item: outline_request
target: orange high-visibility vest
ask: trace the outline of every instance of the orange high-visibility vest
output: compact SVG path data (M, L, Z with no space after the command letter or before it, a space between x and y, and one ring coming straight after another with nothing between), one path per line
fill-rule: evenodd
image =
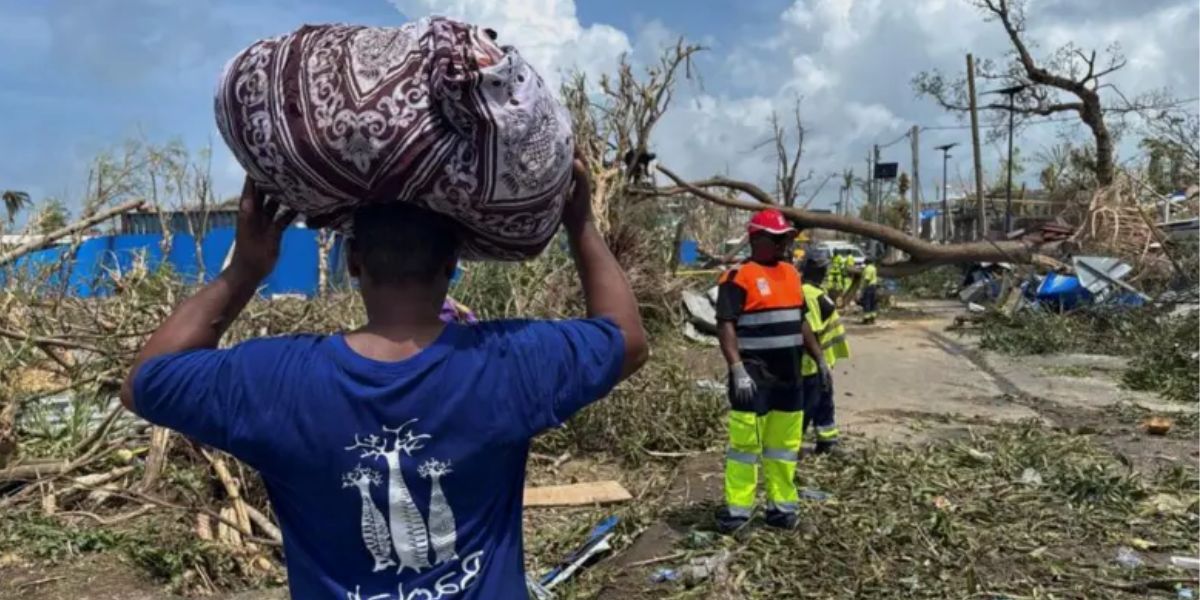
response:
M752 261L748 261L722 275L720 283L732 282L739 286L746 294L742 312L735 323L739 348L748 351L785 349L803 347L802 331L804 298L801 277L795 267L786 261L780 261L774 265L768 266Z

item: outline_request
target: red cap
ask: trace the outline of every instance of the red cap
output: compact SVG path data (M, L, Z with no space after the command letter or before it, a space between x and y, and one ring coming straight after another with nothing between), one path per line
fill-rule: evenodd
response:
M777 235L795 232L795 229L779 210L773 209L767 209L755 213L748 223L748 232L752 234L756 232L764 232Z

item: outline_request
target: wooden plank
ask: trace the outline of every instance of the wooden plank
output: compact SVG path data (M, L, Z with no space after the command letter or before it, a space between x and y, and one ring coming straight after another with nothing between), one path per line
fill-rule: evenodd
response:
M611 480L564 485L524 488L524 503L525 507L548 506L572 506L621 502L630 500L633 496L619 482Z

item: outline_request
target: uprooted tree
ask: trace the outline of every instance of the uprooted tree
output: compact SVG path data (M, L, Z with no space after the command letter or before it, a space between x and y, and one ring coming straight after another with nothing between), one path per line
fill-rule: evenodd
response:
M1096 50L1086 51L1070 42L1047 56L1036 58L1030 49L1036 45L1028 40L1024 0L967 0L984 12L985 18L1001 25L1013 49L1001 60L984 59L977 67L977 76L983 80L1014 91L1012 112L1022 122L1031 117L1073 114L1089 129L1094 140L1094 161L1090 166L1098 183L1103 186L1112 184L1116 176L1114 134L1104 115L1138 113L1169 105L1163 98L1151 95L1130 99L1105 78L1127 66L1126 58L1115 43L1100 53ZM931 97L946 109L963 114L970 110L965 75L951 80L937 70L919 73L911 83L919 94ZM996 109L994 124L998 128L1007 119L1008 103L998 101L982 105L983 109ZM1112 102L1101 97L1104 91L1111 93Z
M845 215L819 213L788 205L798 194L801 145L789 149L783 127L775 118L773 131L779 163L776 197L750 182L718 176L688 182L650 153L652 131L668 109L681 74L691 77L691 58L703 48L679 42L639 77L628 60L621 61L616 78L602 77L596 96L581 75L564 86L564 96L575 123L576 143L594 178L593 207L598 222L619 257L628 239L629 215L652 198L692 197L725 207L751 211L775 205L800 228L823 228L878 240L909 255L903 263L884 265L883 273L893 276L908 274L938 265L981 261L1027 263L1035 261L1036 247L1023 241L988 241L949 245L936 245L888 226ZM664 174L675 185L661 188L652 184L654 172ZM803 125L796 110L797 144L801 144Z

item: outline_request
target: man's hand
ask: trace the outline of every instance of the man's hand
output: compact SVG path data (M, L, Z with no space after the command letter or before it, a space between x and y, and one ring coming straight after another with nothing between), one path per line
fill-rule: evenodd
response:
M240 201L235 243L230 268L259 281L266 278L273 270L279 257L281 240L284 231L294 218L296 213L287 209L281 209L277 200L267 200L251 179L246 177Z
M823 389L828 391L832 389L833 379L831 369L828 364L823 358L818 363L819 372Z
M740 402L744 403L751 402L757 390L757 387L754 381L745 369L744 363L738 362L730 366L730 374L732 381L734 398Z
M582 160L577 157L573 163L573 188L566 200L563 213L563 223L568 232L577 231L592 220L591 197L592 188L590 174Z
M289 210L280 211L278 203L266 201L247 177L240 204L234 253L229 267L216 279L179 305L146 342L137 355L124 381L120 394L123 405L130 410L134 409L133 387L137 372L145 362L153 358L182 351L216 348L221 336L253 296L259 283L273 270L279 255L282 233L295 215Z

